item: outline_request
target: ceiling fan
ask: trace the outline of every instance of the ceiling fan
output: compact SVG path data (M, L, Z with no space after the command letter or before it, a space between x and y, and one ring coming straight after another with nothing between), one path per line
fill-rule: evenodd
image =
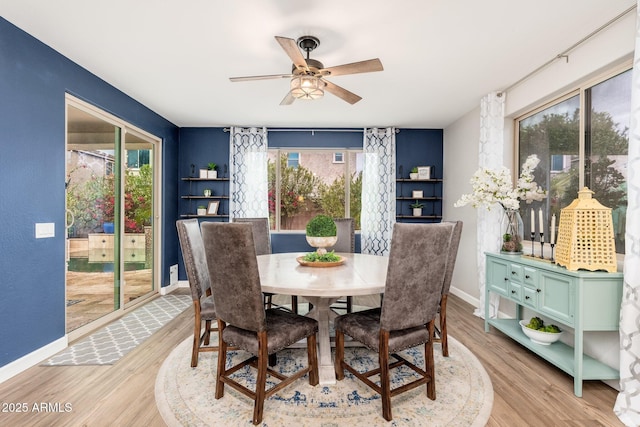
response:
M291 73L284 74L238 77L230 77L231 82L287 78L291 79L290 90L279 105L290 105L297 99L316 99L323 96L325 90L351 104L355 104L363 98L325 79L327 77L369 72L382 71L383 67L381 62L378 58L374 59L325 68L321 62L309 57L310 52L319 46L320 40L313 36L302 36L296 40L279 36L274 36L293 63ZM300 49L304 50L307 55L305 59Z

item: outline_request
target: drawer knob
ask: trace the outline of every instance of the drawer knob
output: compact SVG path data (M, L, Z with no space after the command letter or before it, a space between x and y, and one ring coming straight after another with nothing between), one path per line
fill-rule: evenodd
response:
M525 296L525 300L526 298L527 300L531 298L529 296Z
M506 276L504 279L504 281L508 281L509 280Z
M536 292L539 293L541 292L541 289L536 289Z
M532 277L528 275L525 275L526 280L527 279L530 279Z
M514 271L511 272L512 275L516 275L517 273Z
M514 294L517 292L515 290L511 290L511 293Z

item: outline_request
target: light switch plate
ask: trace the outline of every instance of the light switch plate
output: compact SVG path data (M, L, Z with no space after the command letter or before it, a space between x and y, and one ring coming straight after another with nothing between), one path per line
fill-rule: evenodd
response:
M55 236L55 223L35 223L35 238L51 238Z

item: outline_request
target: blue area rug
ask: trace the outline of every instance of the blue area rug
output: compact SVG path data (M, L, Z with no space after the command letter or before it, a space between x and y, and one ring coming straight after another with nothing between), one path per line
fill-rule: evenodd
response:
M190 295L164 295L135 309L130 313L115 321L87 337L81 340L44 362L42 366L71 365L109 365L113 364L167 323L183 311L192 305L192 299Z
M345 379L333 385L309 386L307 375L265 401L263 426L358 427L387 426L484 426L489 418L493 403L493 389L488 375L476 357L458 341L449 337L450 358L442 357L439 343L434 346L436 373L436 401L426 398L426 388L422 386L392 398L393 421L389 423L382 418L380 396L349 374L345 374ZM229 387L225 387L225 396L217 401L214 397L217 353L201 353L197 368L190 368L191 342L191 337L179 345L167 358L160 369L156 382L155 395L159 411L169 427L186 426L251 426L253 403L250 399ZM306 352L302 349L288 349L278 353L278 369L285 374L298 370L300 366L306 366ZM377 354L361 347L346 347L344 357L363 371L377 365ZM412 349L401 353L409 360L424 367L424 356L422 350ZM255 383L255 371L248 368L235 373L252 390ZM392 373L393 388L413 375L412 371L395 369ZM231 352L234 361L247 356L245 352Z

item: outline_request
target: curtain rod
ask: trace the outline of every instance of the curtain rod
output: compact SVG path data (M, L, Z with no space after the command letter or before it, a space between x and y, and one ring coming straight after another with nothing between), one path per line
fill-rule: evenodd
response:
M569 57L568 54L576 48L613 24L635 9L638 5L633 5L618 15L584 37L565 50L558 54L553 58L520 79L500 92L507 92L539 72L557 60L563 58L568 62Z
M312 134L315 132L350 132L363 133L365 129L328 129L322 128L318 129L308 128L272 128L274 129L267 128L267 132L311 132ZM223 128L224 132L230 132L230 128ZM395 133L399 133L401 131L395 127ZM370 127L366 129L371 129Z

